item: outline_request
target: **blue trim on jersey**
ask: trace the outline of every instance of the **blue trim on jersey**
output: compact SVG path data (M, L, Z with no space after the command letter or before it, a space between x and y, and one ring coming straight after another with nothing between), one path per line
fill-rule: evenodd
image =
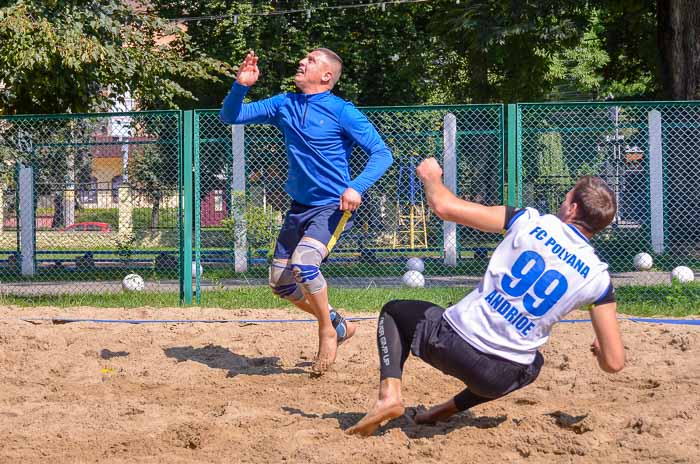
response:
M614 288L611 282L609 285L603 293L594 303L594 305L599 305L601 301L605 300L612 292L614 296ZM613 295L613 300L610 302L615 301Z
M507 223L506 229L510 229L510 228L515 221L524 213L526 212L526 209L522 209L512 217L508 224Z
M580 237L587 243L589 243L589 239L582 234L578 229L578 228L571 224L566 224Z
M318 206L336 203L347 188L352 188L362 194L381 177L393 162L392 154L370 121L352 104L326 91L318 94L285 93L255 102L243 104L243 100L249 88L235 82L224 101L219 120L227 124L271 124L279 128L284 136L288 165L288 177L285 190L297 202L310 206ZM350 176L350 157L355 143L368 154L368 160L362 172L352 180Z

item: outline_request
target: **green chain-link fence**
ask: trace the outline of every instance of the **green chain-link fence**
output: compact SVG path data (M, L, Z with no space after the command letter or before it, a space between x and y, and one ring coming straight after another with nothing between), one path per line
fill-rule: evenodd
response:
M415 169L423 158L436 156L444 166L446 179L461 197L489 203L501 203L503 188L503 105L473 106L406 108L372 108L364 111L392 151L394 163L386 174L365 194L353 228L342 236L323 268L324 275L331 281L347 285L400 285L408 257L420 257L424 263L424 275L429 281L465 283L460 278L480 275L485 269L489 253L498 241L497 235L479 233L438 220L427 207ZM196 197L200 235L195 244L204 270L201 277L206 283L265 282L274 244L290 201L284 190L287 174L286 150L281 132L276 127L265 125L227 126L219 122L217 111L202 111L195 114L195 178L199 193ZM357 147L351 156L351 177L356 176L365 166L368 156Z
M611 226L594 238L593 244L601 257L610 264L618 284L669 283L669 271L678 266L687 266L697 272L699 263L700 219L694 210L700 202L700 190L697 183L700 171L700 103L651 103L527 104L517 105L518 202L522 205L535 207L542 212L556 213L565 194L580 176L589 174L601 176L611 186L618 200L618 212ZM638 272L633 263L634 255L647 252L654 259L653 268L646 272Z
M145 278L147 288L180 289L182 295L201 286L265 284L274 242L290 201L284 189L287 173L285 145L279 130L269 125L229 126L220 123L216 110L78 115L0 117L0 275L2 293L53 293L119 291L123 276L133 271ZM593 241L620 283L669 283L668 271L681 264L697 271L700 220L693 210L699 199L700 103L605 103L597 104L509 104L509 125L505 124L503 105L370 108L364 110L392 151L395 163L365 195L353 228L342 237L322 270L332 284L359 286L401 286L409 257L422 258L426 282L433 286L474 283L482 274L499 235L485 234L438 220L428 208L414 168L426 157L436 156L445 170L445 182L459 197L489 204L509 202L553 213L580 174L597 174L608 180L619 198L619 212L613 224ZM640 272L633 268L634 254L647 252L655 258L652 271ZM357 148L350 159L353 177L365 166L367 155ZM509 162L504 164L505 139Z
M0 117L0 176L2 215L0 222L0 277L3 292L21 294L119 291L124 275L135 272L144 278L149 289L161 282L170 281L170 286L176 289L179 275L179 171L181 140L181 112L168 112L118 113L86 115L24 116Z

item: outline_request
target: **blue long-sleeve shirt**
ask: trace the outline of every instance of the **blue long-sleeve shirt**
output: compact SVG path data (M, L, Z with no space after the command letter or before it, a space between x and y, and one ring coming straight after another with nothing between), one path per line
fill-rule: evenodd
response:
M285 139L289 170L285 191L296 201L307 206L318 206L337 202L344 191L350 187L362 194L381 177L393 162L392 154L368 119L352 104L326 91L318 94L306 94L286 93L252 103L243 104L243 99L249 88L235 82L220 111L220 119L226 124L247 124L252 123L271 124L281 129ZM350 178L349 159L355 142L370 156L363 171L354 179Z

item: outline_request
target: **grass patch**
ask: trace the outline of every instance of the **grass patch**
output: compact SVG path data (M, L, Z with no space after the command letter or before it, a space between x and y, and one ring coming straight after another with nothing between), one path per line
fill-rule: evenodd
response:
M690 315L700 315L700 282L686 284L673 283L669 285L635 286L625 286L617 288L618 312L638 316L661 316L684 317Z
M119 216L117 208L85 208L76 212L76 217L75 222L102 222L109 223L114 231L118 229L118 220ZM134 230L147 230L151 228L151 218L152 208L134 208L132 211L132 221ZM163 229L177 228L177 208L165 208L161 207L160 210L158 228Z
M117 293L54 295L20 296L2 295L0 299L0 305L14 305L22 307L38 307L47 306L65 308L80 306L87 306L101 308L129 308L152 307L160 308L165 307L175 307L179 305L178 294L174 292L144 292L142 293Z
M347 277L390 277L400 283L400 278L406 271L406 256L402 256L382 261L376 261L368 262L360 260L356 262L340 263L331 261L323 264L323 276L328 277L336 277L340 278ZM424 259L426 269L425 274L430 276L481 275L486 271L489 260L485 259L468 259L462 260L454 267L444 265L440 259ZM204 266L207 279L214 281L235 278L267 278L269 271L268 264L250 266L248 271L244 273L235 273L231 266L223 267L209 266L205 262Z
M121 281L123 277L130 273L137 273L147 280L177 280L179 275L177 264L169 268L155 270L149 265L144 265L149 267L131 265L127 267L104 269L100 269L92 267L80 268L74 267L50 266L39 268L36 275L29 277L23 277L17 274L17 271L11 272L7 269L0 268L0 281L11 282L53 282L57 281L64 282L81 282L90 281L94 282L105 281Z
M638 316L661 316L682 317L700 314L700 283L666 285L620 287L617 292L618 309L620 313ZM330 288L330 300L335 307L355 312L376 312L387 302L393 299L414 299L431 301L444 307L457 302L472 289L467 287L413 288L376 288L364 289ZM45 306L71 307L76 306L86 306L118 308L155 307L172 307L178 305L178 295L174 292L142 292L144 293L85 294L50 296L0 296L0 304L28 307ZM272 295L268 288L263 286L232 289L222 289L208 290L202 293L202 307L214 307L228 309L248 308L253 309L292 308L291 304Z

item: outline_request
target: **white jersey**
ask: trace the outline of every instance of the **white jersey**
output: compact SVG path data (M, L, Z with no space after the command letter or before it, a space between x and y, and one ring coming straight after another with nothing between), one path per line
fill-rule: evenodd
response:
M474 347L485 353L492 354L522 364L532 364L538 348L548 340L552 326L575 308L599 301L613 291L607 265L599 259L586 237L577 229L552 215L542 215L535 209L527 208L518 212L509 222L504 238L492 255L486 274L478 287L459 302L445 311L444 317L458 334Z

